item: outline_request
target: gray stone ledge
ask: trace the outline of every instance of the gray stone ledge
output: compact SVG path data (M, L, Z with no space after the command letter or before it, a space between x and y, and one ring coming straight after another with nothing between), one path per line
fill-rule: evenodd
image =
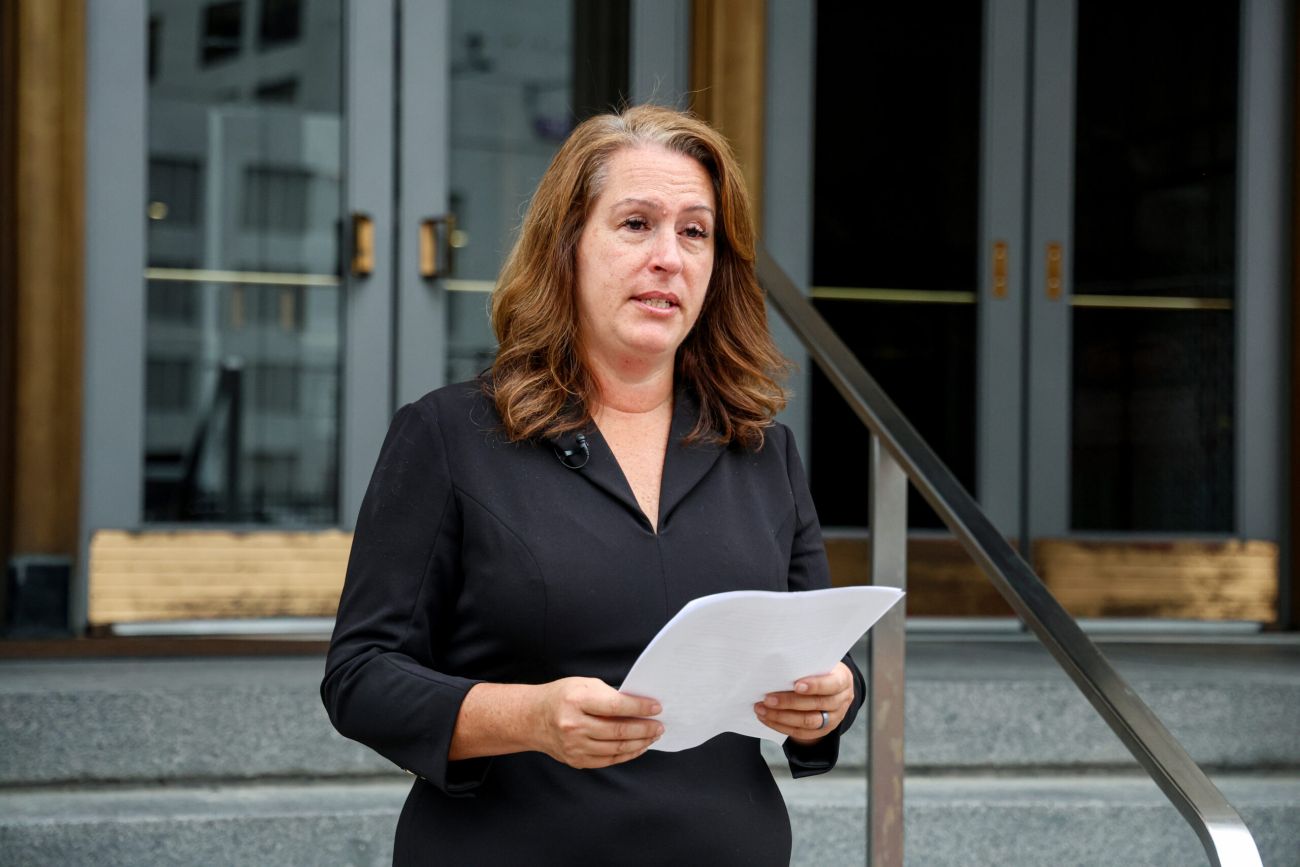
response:
M324 661L317 658L261 658L0 662L0 785L100 781L145 781L370 775L394 771L388 761L333 732L317 694ZM906 753L909 767L931 769L1133 768L1134 760L1045 652L1029 642L909 642ZM1216 769L1300 768L1300 647L1261 645L1106 645L1105 652L1199 763ZM862 769L865 750L862 722L843 741L840 768ZM778 750L768 750L774 769L785 764Z
M1206 858L1195 834L1149 778L1133 776L1056 776L1048 777L940 777L908 778L905 785L905 858L909 865L1000 865L1034 867L1050 864L1162 867L1174 864L1204 864ZM793 865L860 865L865 844L866 798L864 781L837 775L814 786L805 786L806 780L780 782L795 830ZM1300 777L1259 778L1245 775L1218 776L1214 780L1251 828L1265 865L1300 866Z
M108 787L97 791L9 791L0 793L0 847L5 864L20 867L58 863L154 865L171 864L382 865L391 861L391 837L409 782L370 781L346 783L251 784L235 786ZM1149 780L1133 777L1058 777L1030 778L924 778L907 780L905 815L909 865L1156 865L1205 863L1195 836ZM781 783L795 832L795 865L861 865L866 792L862 780L833 775ZM1260 845L1264 863L1274 867L1300 866L1300 777L1222 776L1215 781L1242 812Z

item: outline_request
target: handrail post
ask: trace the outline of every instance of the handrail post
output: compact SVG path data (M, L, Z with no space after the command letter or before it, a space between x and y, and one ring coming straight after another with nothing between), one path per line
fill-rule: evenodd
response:
M871 867L902 867L904 838L903 791L905 761L904 742L905 598L873 626L868 639L868 692L869 724L867 736L867 845ZM879 437L871 436L871 474L870 521L871 583L906 590L907 477L901 465L883 448Z

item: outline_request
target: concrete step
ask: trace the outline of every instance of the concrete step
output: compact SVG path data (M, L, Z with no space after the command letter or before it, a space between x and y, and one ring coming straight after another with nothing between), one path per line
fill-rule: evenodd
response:
M906 662L906 762L915 770L1055 768L1065 770L1135 767L1133 757L1036 639L1011 638L961 641L909 638ZM1154 711L1199 764L1209 769L1300 769L1300 645L1289 637L1234 641L1103 641L1100 648L1124 679ZM841 767L853 769L864 767L866 730L861 719L842 744ZM779 761L779 750L768 749L769 760Z
M334 733L317 696L323 660L310 658L219 659L0 661L0 786L44 783L322 777L380 774L393 769L384 759ZM907 762L912 769L1079 769L1132 768L1133 760L1046 653L1029 641L909 641L907 665ZM1203 767L1236 770L1300 768L1300 644L1105 644L1103 649ZM843 744L841 768L862 768L865 729L859 725ZM777 751L771 752L773 764L784 764Z
M324 660L312 658L176 659L0 662L0 785L36 783L185 780L363 775L390 772L394 766L373 752L336 734L329 722L317 692Z
M391 863L391 836L410 780L374 779L342 782L227 783L213 785L119 786L73 790L48 788L0 790L0 848L6 865L77 864L133 865L178 864L380 865ZM920 776L907 779L905 817L907 863L918 865L1158 865L1206 863L1195 836L1145 777L1047 776ZM794 826L794 865L857 865L863 863L865 804L863 780L842 775L781 783ZM1221 775L1215 780L1239 808L1259 843L1264 863L1274 867L1300 866L1300 776Z
M986 865L1037 867L1044 865L1095 865L1139 867L1208 863L1196 835L1148 778L1134 775L966 776L909 776L905 783L905 861L909 864L931 867ZM861 864L865 838L865 785L862 779L837 774L806 787L806 780L784 782L782 787L796 830L792 864L821 865ZM1214 781L1244 817L1259 847L1263 863L1272 867L1300 867L1300 774L1269 777L1257 775L1215 775Z
M94 789L0 790L0 851L5 865L133 865L277 865L281 867L327 865L391 865L395 822L410 785L410 777L389 780L332 782L259 783L133 787L115 786Z

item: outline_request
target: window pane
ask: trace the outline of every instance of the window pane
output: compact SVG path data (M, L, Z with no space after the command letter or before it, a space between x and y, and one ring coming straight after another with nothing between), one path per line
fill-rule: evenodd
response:
M1238 28L1238 4L1130 4L1111 1L1079 4L1076 140L1072 440L1072 527L1082 530L1231 532L1233 526L1234 338ZM1080 308L1078 295L1102 304L1121 297L1136 308ZM1172 303L1188 309L1159 308Z
M207 3L203 9L202 36L200 46L201 63L206 66L233 58L240 53L243 31L243 3L238 0L231 2Z
M932 7L904 4L818 4L813 286L849 290L847 298L815 297L815 303L870 372L969 489L974 490L975 358L978 227L979 138L982 25L980 3L955 4L937 15ZM810 480L823 525L865 525L868 520L868 433L826 379L813 371ZM913 527L941 527L932 510L911 490L908 519ZM901 291L902 301L879 301L879 290ZM960 303L934 303L949 293L965 293Z
M174 0L152 0L149 10L152 76L149 84L146 386L144 512L147 521L332 525L337 521L341 308L338 271L338 227L342 218L342 2L198 3ZM247 19L260 8L257 37L275 52L242 51Z
M628 4L623 0L455 0L451 6L451 137L450 200L458 225L453 271L448 300L448 381L470 380L492 364L497 346L487 318L488 297L535 186L559 147L580 118L582 107L608 109L627 88Z

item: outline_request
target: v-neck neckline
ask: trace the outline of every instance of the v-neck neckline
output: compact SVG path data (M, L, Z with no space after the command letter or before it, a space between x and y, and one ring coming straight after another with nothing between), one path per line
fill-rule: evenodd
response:
M623 504L653 536L662 536L673 511L713 466L724 448L721 444L707 440L686 444L684 440L694 427L699 417L699 404L691 389L680 387L675 390L673 410L661 474L658 513L653 524L641 507L623 469L609 444L593 421L584 430L590 455L586 464L576 471L584 478Z

